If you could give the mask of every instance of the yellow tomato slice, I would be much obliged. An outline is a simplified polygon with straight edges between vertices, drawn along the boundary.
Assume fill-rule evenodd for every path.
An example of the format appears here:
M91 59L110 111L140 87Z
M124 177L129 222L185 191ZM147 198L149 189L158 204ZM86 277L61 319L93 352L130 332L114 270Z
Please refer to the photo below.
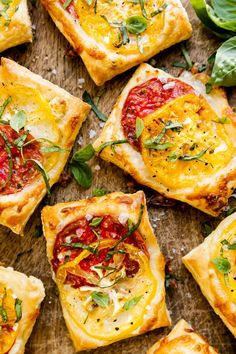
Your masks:
M11 102L6 107L2 116L2 120L9 120L18 112L22 110L26 112L27 119L25 127L35 139L39 139L40 146L42 147L54 145L60 145L61 134L57 124L56 119L48 102L43 97L39 91L33 88L17 86L15 84L6 86L0 88L0 104L1 106L8 97L12 98ZM53 167L56 162L58 157L58 153L44 153L44 167L48 172ZM53 144L47 143L44 139L48 140Z
M139 261L139 271L131 278L127 278L125 274L125 270L121 268L118 272L106 271L111 273L104 278L101 270L97 270L99 281L92 286L83 286L78 289L74 288L68 284L64 284L67 271L82 276L86 276L82 274L79 268L79 263L91 254L89 251L85 250L74 260L60 267L57 273L57 282L59 289L62 302L73 319L82 330L93 337L100 339L112 340L124 337L142 324L143 318L147 312L147 306L150 302L156 290L156 281L152 273L147 256L139 249L131 245L124 243L121 248L129 254L131 260ZM105 306L99 306L93 300L93 292L99 293L101 296L105 296L108 302ZM99 249L110 248L115 244L115 240L105 240L100 242ZM86 279L91 281L89 272ZM91 268L95 271L95 267Z
M204 98L193 94L188 94L173 100L144 119L144 129L141 135L141 151L143 160L153 178L164 185L168 188L177 189L192 187L193 183L206 180L229 164L235 152L235 145L233 141L235 138L235 129L232 124L222 124L215 122L218 117ZM167 122L178 123L182 123L182 129L176 130L167 130L159 144L170 143L169 147L164 150L158 150L151 148L147 148L147 141L156 137L161 133ZM177 157L189 155L195 156L204 151L206 151L201 158L187 161L179 159ZM229 135L229 129L231 129L231 133ZM176 156L176 160L172 159Z
M14 343L17 333L17 331L13 329L12 328L16 322L15 301L13 294L11 289L7 288L2 284L0 284L0 303L1 311L4 311L5 317L0 314L0 354L4 354L8 352Z
M1 1L0 4L0 11L4 13L6 15L2 15L0 18L0 28L1 32L3 31L7 31L8 27L11 27L11 23L10 21L12 17L15 13L17 10L18 5L19 7L20 0L12 0L9 4L9 6L4 5Z
M230 301L234 302L236 305L236 250L227 250L227 246L223 247L223 254L221 254L221 250L222 246L221 241L226 240L231 244L236 242L236 220L235 220L226 228L225 228L217 244L212 253L211 260L217 258L222 257L226 258L230 262L231 268L226 280L224 275L218 271L214 264L211 261L210 268L214 268L220 281L221 285L227 293L229 297Z
M97 42L103 44L107 49L112 50L118 53L127 55L132 54L139 53L135 34L129 34L130 41L128 44L119 46L120 39L119 36L119 28L112 27L101 15L106 17L109 22L116 22L120 23L128 18L132 16L142 16L141 8L139 2L135 3L131 1L120 1L116 0L112 1L106 0L97 1L97 6L96 15L94 12L94 4L90 5L87 4L86 0L75 0L75 7L79 20L81 26L85 32ZM157 16L151 17L150 14L161 7L165 2L161 0L156 1L152 0L145 3L145 9L150 18L148 21L148 27L141 35L141 40L144 50L150 48L156 43L156 38L160 33L164 25L165 10Z

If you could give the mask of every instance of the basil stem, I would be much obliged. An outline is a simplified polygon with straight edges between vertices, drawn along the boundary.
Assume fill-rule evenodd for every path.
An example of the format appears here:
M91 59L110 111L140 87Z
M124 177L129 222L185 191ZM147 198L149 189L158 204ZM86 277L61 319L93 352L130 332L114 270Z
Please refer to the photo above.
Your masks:
M7 105L12 101L12 98L13 97L9 96L0 107L0 118L1 118L4 112Z
M94 254L98 254L98 250L88 245L78 242L74 243L65 243L61 244L61 246L66 247L68 247L76 249L81 249L79 248L87 250L90 252Z

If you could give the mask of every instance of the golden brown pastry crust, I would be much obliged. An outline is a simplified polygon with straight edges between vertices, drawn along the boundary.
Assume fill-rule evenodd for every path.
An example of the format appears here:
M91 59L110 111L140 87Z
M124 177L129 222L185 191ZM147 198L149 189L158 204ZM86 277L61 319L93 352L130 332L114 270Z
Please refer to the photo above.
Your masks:
M206 238L202 244L195 248L183 257L182 261L191 273L198 284L203 294L215 311L221 318L225 324L236 338L236 305L230 295L234 295L226 285L222 274L219 273L211 260L220 257L220 253L221 241L228 238L230 235L235 234L236 226L236 212L222 221L216 229Z
M10 24L4 28L4 31L1 31L0 42L0 52L1 52L11 47L27 42L32 42L32 36L31 23L28 11L27 2L26 0L20 0L18 9L10 19Z
M79 20L75 20L67 11L63 9L62 5L59 0L42 0L42 3L50 14L53 20L59 29L64 35L73 47L81 57L91 77L97 85L101 85L106 81L136 65L147 60L156 54L172 45L181 41L187 39L191 36L192 29L188 19L187 14L179 0L168 0L168 6L165 10L165 22L160 34L155 36L155 42L145 48L144 54L141 54L137 48L134 53L130 54L124 49L124 53L120 54L117 52L104 47L102 43L98 43L95 39L90 37L83 29L80 24ZM153 34L152 41L154 36Z
M228 165L217 172L208 176L207 180L196 178L196 181L191 186L179 188L175 186L171 188L160 182L158 180L147 167L140 152L135 149L129 144L116 145L116 154L109 148L104 149L99 155L105 160L113 163L129 173L135 180L142 184L152 188L167 197L179 200L187 203L211 215L216 216L219 214L223 206L227 204L228 200L233 190L236 186L236 164L235 153ZM136 71L131 79L128 83L119 97L98 139L93 143L95 150L102 144L109 141L121 140L126 138L121 125L122 110L130 90L134 87L156 77L167 78L171 78L170 75L147 64L142 64ZM220 88L214 88L209 95L205 95L205 85L202 84L206 79L206 75L199 74L194 77L186 71L179 79L190 84L198 92L203 96L216 114L220 117L227 116L231 118L232 124L225 124L226 133L232 144L235 148L236 128L236 120L235 115L229 105L224 91ZM165 109L166 105L170 105L175 101L171 101L159 109ZM157 108L156 112L160 111Z
M35 322L39 314L40 305L43 300L45 296L44 287L42 281L32 276L28 277L24 274L16 271L9 267L7 268L0 266L0 283L5 285L13 291L14 295L22 301L22 317L18 324L18 331L16 339L14 344L10 350L9 349L9 354L23 354L25 350L25 345L32 332Z
M88 215L110 215L118 218L121 213L127 213L132 220L137 220L140 212L141 203L145 205L144 212L140 226L138 230L145 239L146 244L150 257L150 262L151 270L157 282L157 287L155 293L149 306L148 312L145 314L141 324L136 330L130 333L126 333L117 339L105 340L94 338L82 330L82 328L72 319L61 297L61 301L64 317L76 350L82 350L94 348L110 344L115 341L137 335L156 328L170 325L170 319L165 302L164 273L165 262L157 243L156 239L149 221L146 206L144 192L138 192L132 195L116 192L99 198L95 198L66 203L62 203L52 206L45 207L42 212L42 219L44 234L47 241L47 254L50 264L52 259L54 244L56 236L65 226L81 217ZM55 275L53 272L53 277L55 280Z
M192 328L185 320L181 319L175 326L169 334L169 335L163 338L153 345L147 352L147 354L172 354L170 353L179 354L195 354L193 353L200 354L217 354L218 352L211 346L205 341L205 339L195 332Z
M38 91L51 106L56 117L57 124L61 135L60 146L66 150L60 153L60 157L48 172L51 186L57 182L67 160L77 134L81 125L90 109L90 107L78 98L74 97L62 89L39 76L31 72L27 69L8 59L2 58L0 70L0 85L12 82L16 85L18 84L22 86L32 88ZM26 223L33 212L46 193L45 184L41 175L33 180L31 184L26 185L20 192L8 195L0 195L0 223L8 227L14 232L18 234L22 234ZM63 107L63 114L60 113Z

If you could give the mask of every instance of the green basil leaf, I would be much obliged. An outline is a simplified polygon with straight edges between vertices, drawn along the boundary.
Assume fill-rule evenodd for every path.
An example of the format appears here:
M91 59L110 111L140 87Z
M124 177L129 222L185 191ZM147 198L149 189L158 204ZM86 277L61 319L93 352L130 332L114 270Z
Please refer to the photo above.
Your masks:
M12 97L10 97L12 96L8 97L0 107L0 118L1 118L5 110L5 109L10 102L12 101Z
M102 144L96 149L96 152L100 153L103 149L109 146L112 146L121 144L128 143L128 140L126 139L121 140L109 141Z
M88 144L88 145L76 152L75 153L72 158L71 162L74 163L75 161L81 163L91 160L95 153L95 151L92 144Z
M10 126L17 132L19 132L20 129L24 128L24 127L26 123L27 118L26 114L24 110L22 110L18 112L17 113L10 121Z
M18 323L22 317L22 300L21 300L17 298L15 300L15 309L17 320Z
M11 150L11 146L8 140L6 135L2 132L0 130L0 135L3 139L5 144L5 146L4 148L8 156L9 163L9 167L7 179L5 181L1 186L0 184L0 189L4 188L8 183L11 179L13 171L13 160Z
M206 1L204 0L190 0L191 3L197 15L204 25L219 37L224 38L228 38L232 36L233 32L223 28L219 28L218 24L214 23L217 22L216 16L213 16L213 13L211 12L212 8L208 6Z
M92 222L89 223L90 226L95 227L99 226L101 223L103 219L103 217L97 217L93 218Z
M97 188L93 190L92 195L95 197L99 197L103 196L107 194L106 190L102 188Z
M140 301L143 296L142 295L140 296L135 297L130 300L126 301L123 306L123 308L127 311L131 309Z
M1 316L4 323L7 323L8 319L8 316L6 311L1 305L0 308L0 316Z
M52 146L47 147L43 147L39 150L41 150L41 152L47 153L60 152L64 152L65 150L66 149L59 147L61 146L54 145Z
M64 5L62 5L64 9L68 9L67 8L71 3L73 0L67 0L62 4Z
M175 145L170 142L168 142L161 144L162 143L156 144L157 143L148 144L144 142L144 146L149 149L160 150L160 151L165 150L169 148L174 146Z
M118 268L114 267L101 265L102 266L94 266L95 269L112 270L116 270Z
M222 44L218 49L216 53L215 61L212 72L210 81L208 83L211 85L217 85L217 86L221 85L226 87L235 86L236 84L236 35Z
M221 117L218 117L214 120L213 121L217 123L224 124L228 124L232 123L230 118L229 118L225 116Z
M211 261L215 266L218 271L223 274L228 274L231 269L231 265L227 258L219 257L221 258L216 258L211 260Z
M144 17L144 18L148 19L148 17L145 7L145 0L139 0L139 2L141 9L142 14Z
M232 243L231 243L227 240L225 239L221 241L221 244L227 248L225 249L232 250L236 250L236 241Z
M144 123L143 119L139 118L137 118L136 121L136 138L138 139L141 135L144 128Z
M211 234L213 230L211 226L208 221L203 221L205 222L202 222L203 231L205 236L207 236Z
M236 213L236 207L233 207L225 211L225 216L228 216L234 213L235 211Z
M218 17L217 21L217 25L226 29L231 30L236 32L236 5L235 0L224 0L222 4L222 0L212 0L212 2L211 2L214 12L214 14Z
M151 17L153 17L163 12L168 6L168 4L163 4L160 8L155 11L154 10L151 14Z
M27 138L28 134L29 136L29 132L28 130L26 131L13 142L13 144L19 148L23 147L24 143Z
M187 69L187 67L188 67L186 63L183 63L175 61L175 62L172 63L173 68L174 67L183 68Z
M106 308L109 304L109 298L108 294L100 292L95 291L91 293L91 297L95 303L99 306L103 308Z
M87 91L84 91L83 95L82 96L83 101L90 105L92 109L92 110L99 119L104 122L107 121L107 117L101 112L95 104L90 95Z
M178 157L179 160L183 161L187 161L198 160L203 156L205 155L208 150L209 149L206 149L202 151L195 155L183 155Z
M191 69L193 65L192 61L188 52L186 48L185 43L181 42L183 43L180 44L182 53L185 59L187 65L189 69Z
M126 23L126 27L128 32L132 34L139 34L145 31L147 27L147 21L144 17L140 16L132 16L128 18L125 23Z
M72 163L70 166L72 173L74 177L78 184L87 189L88 188L91 186L93 177L92 175L92 171L89 165L81 162L82 163L76 163L78 164Z
M61 246L66 247L77 249L85 249L94 254L98 254L98 250L88 245L78 242L74 243L62 243Z
M52 194L50 192L50 188L49 177L46 170L45 170L43 166L38 160L34 159L27 159L25 162L25 164L30 161L35 163L35 167L41 174L45 183L46 188L47 192L48 195Z

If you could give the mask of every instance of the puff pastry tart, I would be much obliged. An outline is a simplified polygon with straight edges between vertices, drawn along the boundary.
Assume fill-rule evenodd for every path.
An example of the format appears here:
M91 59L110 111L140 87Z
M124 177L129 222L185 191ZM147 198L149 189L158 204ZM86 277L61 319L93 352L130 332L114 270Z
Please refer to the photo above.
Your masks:
M119 97L107 122L100 136L94 143L95 150L106 160L114 163L132 175L139 183L149 186L167 197L176 199L187 203L207 213L217 216L236 186L236 139L235 116L228 104L224 91L220 88L214 88L210 95L205 94L204 80L207 80L206 75L200 74L193 76L187 72L180 78L175 78L166 73L147 64L142 64L128 83ZM111 143L116 145L116 150Z
M75 138L90 107L70 94L10 60L3 58L0 68L0 187L0 223L10 228L16 233L22 233L24 226L32 213L49 188L58 180L66 162Z
M81 57L89 73L96 84L101 85L106 81L136 65L148 59L154 55L176 43L189 38L192 32L191 26L184 8L179 0L166 0L131 1L81 0L41 0L59 29L69 41L74 48Z
M13 268L7 268L0 266L0 354L23 354L25 350L25 345L31 333L36 320L39 313L40 305L43 300L45 295L44 290L44 286L40 280L32 276L28 277L24 274L13 270Z
M170 319L165 303L164 274L164 259L159 249L156 239L149 221L143 191L132 195L127 195L117 192L99 198L95 198L45 207L42 212L43 231L47 241L47 254L52 267L53 275L59 289L61 303L65 320L75 347L77 351L104 346L116 341L143 333L149 330L169 325Z
M1 0L0 3L0 53L8 48L24 43L32 41L32 35L30 18L28 13L27 2L26 0Z
M185 320L181 319L175 326L169 334L169 335L165 337L160 340L150 348L147 352L147 354L217 354L218 352L211 346L201 336L195 332L192 328Z
M194 249L183 258L183 262L198 283L203 293L216 313L220 316L223 321L236 338L236 236L236 212L222 221L215 231L210 234L204 241L203 243Z

